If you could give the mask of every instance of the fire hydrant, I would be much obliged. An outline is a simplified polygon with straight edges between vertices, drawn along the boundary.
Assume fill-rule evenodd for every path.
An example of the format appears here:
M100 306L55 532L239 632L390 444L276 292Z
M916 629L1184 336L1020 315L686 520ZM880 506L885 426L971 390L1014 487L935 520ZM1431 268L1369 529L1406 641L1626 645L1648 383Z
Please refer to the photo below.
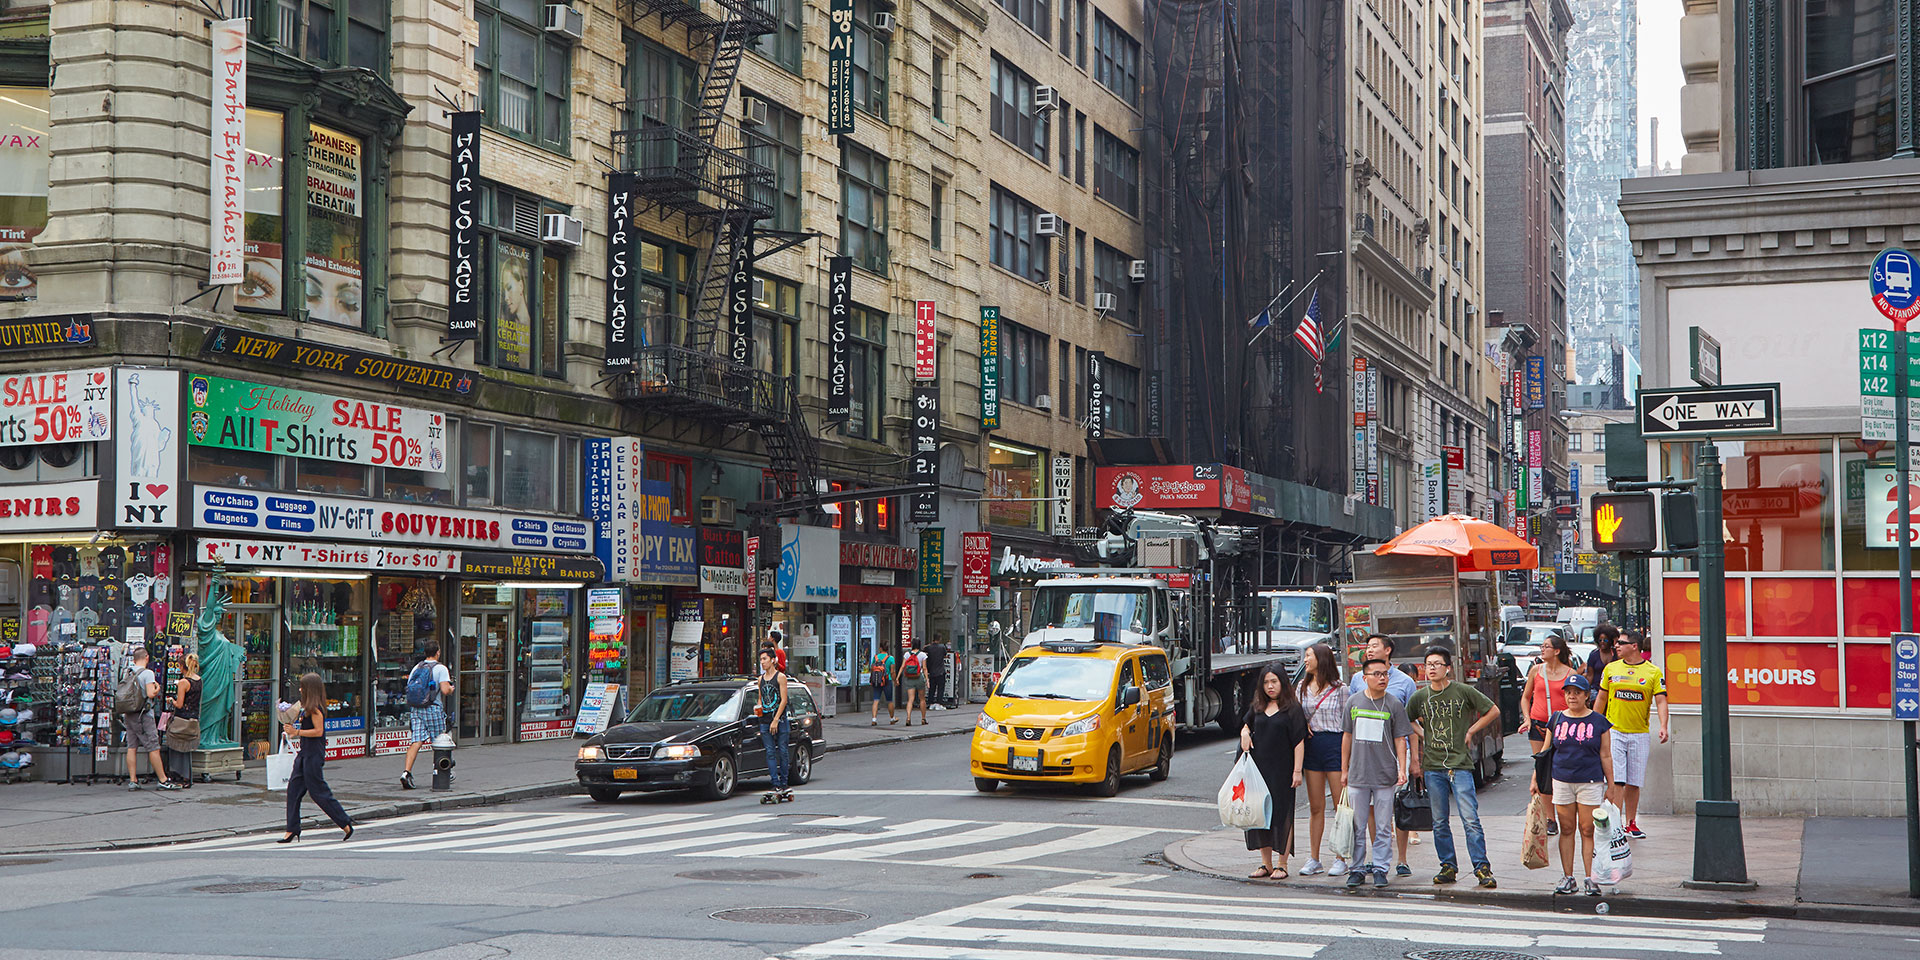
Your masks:
M450 733L444 731L432 740L433 760L433 772L431 789L435 791L447 791L451 789L452 772L455 762L452 755L455 748L455 742Z

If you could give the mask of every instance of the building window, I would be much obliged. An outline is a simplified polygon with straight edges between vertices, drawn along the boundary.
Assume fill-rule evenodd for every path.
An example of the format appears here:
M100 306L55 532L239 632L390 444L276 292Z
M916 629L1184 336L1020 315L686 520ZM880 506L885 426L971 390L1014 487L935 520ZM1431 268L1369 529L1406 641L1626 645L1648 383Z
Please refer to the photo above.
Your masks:
M1060 239L1058 246L1058 255L1057 292L1063 298L1070 297L1070 279L1073 275L1071 271L1070 252L1066 238L1077 232L1072 230L1069 223L1063 219L1059 220L1057 234Z
M947 214L946 209L948 186L944 181L934 180L931 185L929 207L930 217L929 232L931 248L936 251L943 251L946 247Z
M755 324L756 350L755 363L758 368L783 379L794 376L797 372L799 349L799 284L771 276L762 276L763 297L756 303Z
M644 481L656 487L651 495L658 496L663 489L668 500L670 520L685 523L692 522L692 461L687 457L656 453L650 450L645 455L643 471Z
M998 0L999 6L1018 21L1036 33L1044 40L1051 40L1050 0Z
M773 99L749 93L768 103L767 122L757 130L760 136L754 139L756 159L774 173L768 205L774 210L771 226L775 230L795 231L800 228L801 187L801 118L797 113L775 105Z
M1088 16L1088 5L1087 0L1074 0L1075 8L1075 20L1074 24L1075 34L1074 41L1076 65L1083 70L1087 68L1087 56L1086 27Z
M1063 178L1072 178L1072 145L1068 136L1066 118L1073 116L1069 103L1062 98L1053 112L1062 118L1061 135L1057 138L1059 146L1057 165L1059 175Z
M1136 288L1130 277L1132 257L1101 242L1096 239L1094 243L1095 257L1095 291L1113 295L1115 307L1108 315L1125 323L1134 324L1138 322Z
M291 189L303 202L286 204L291 172L286 162L287 114L249 108L247 135L249 162L246 173L244 279L235 292L235 305L243 311L303 313L308 319L364 330L368 303L365 250L373 217L365 174L368 159L365 139L318 123L306 126L304 172ZM304 254L296 259L286 247L290 217L299 217L298 234L304 234ZM289 307L288 286L297 285L297 307Z
M995 184L991 188L989 217L990 259L993 264L1035 283L1045 283L1048 278L1048 236L1035 234L1035 223L1040 213L1038 209Z
M948 121L946 104L950 56L944 48L935 52L932 57L930 71L931 86L930 105L933 119L943 123Z
M753 42L755 52L792 73L800 74L804 28L804 0L762 0L762 8L771 7L777 18L776 31L759 37Z
M1137 105L1139 93L1138 73L1140 54L1139 43L1097 9L1094 14L1095 23L1094 40L1094 75L1096 80L1129 104Z
M475 52L483 117L488 125L504 133L563 153L566 149L569 125L568 106L571 48L565 38L544 32L544 4L534 0L475 0L475 16L479 29L479 42Z
M496 443L497 428L493 425L468 422L465 435L464 488L465 503L470 506L488 506L493 504L493 466Z
M1049 517L1048 504L1038 499L1047 496L1046 457L1043 451L998 441L990 441L987 468L986 495L988 502L988 522L993 525L1039 530L1044 530Z
M1569 452L1582 452L1582 444L1583 434L1577 431L1570 434L1569 439Z
M1103 367L1104 380L1103 385L1106 401L1106 429L1123 434L1139 434L1140 370L1108 360Z
M384 466L381 470L381 496L388 501L403 503L425 503L451 505L457 501L456 483L461 479L455 470L438 471L416 470ZM448 464L465 464L461 442L462 434L460 421L456 418L448 418L445 439L445 450Z
M1897 29L1894 0L1857 0L1851 3L1806 3L1803 88L1808 164L1825 164L1870 161L1890 158L1896 147L1895 122L1900 96L1896 62Z
M1605 430L1593 433L1593 448L1594 452L1605 452L1606 448L1606 435L1604 431Z
M388 71L388 50L389 0L256 0L251 4L252 34L259 40L315 65L365 68L385 76Z
M500 506L511 508L550 511L557 509L558 471L558 438L552 434L507 428L502 431L500 474L501 479Z
M646 346L684 344L687 331L684 315L691 309L694 255L691 248L658 238L643 235L639 240L640 305L636 312L641 332L641 345Z
M484 335L476 342L476 358L498 368L563 377L563 349L566 298L564 246L545 246L539 240L543 215L566 212L563 207L495 185L482 184L481 222Z
M856 264L872 272L885 275L888 269L887 224L888 160L848 141L843 143L841 158L841 183L840 254L852 258Z
M855 106L881 119L887 118L887 88L890 45L887 37L871 28L876 0L855 0L854 39L852 55L852 98Z
M0 234L0 301L34 299L37 295L37 279L26 262L26 251L49 220L48 191L51 152L46 134L50 101L48 88L0 87L0 143L14 144L0 154ZM265 176L274 193L273 210L278 214L280 182L278 172ZM255 173L250 165L246 173L251 188ZM247 211L253 210L253 195L249 191ZM248 277L252 278L252 258L247 259ZM251 214L242 226L251 226Z
M1137 214L1139 177L1139 152L1096 124L1095 129L1096 143L1095 194L1129 214Z
M1074 301L1084 305L1087 301L1087 284L1086 235L1084 231L1076 229L1074 233Z
M842 434L876 441L882 439L881 430L884 412L886 361L887 317L884 313L857 306L850 311L849 331L850 383L851 400L849 420L842 427Z
M1001 326L1001 345L1000 368L1002 399L1030 406L1036 405L1036 399L1049 391L1047 335L1020 325L1002 320Z
M999 56L994 54L991 63L990 91L992 99L991 108L991 130L1043 163L1047 160L1051 111L1040 111L1034 107L1034 80Z
M1074 138L1074 177L1076 185L1085 186L1086 182L1086 117L1084 113L1076 113L1075 117Z

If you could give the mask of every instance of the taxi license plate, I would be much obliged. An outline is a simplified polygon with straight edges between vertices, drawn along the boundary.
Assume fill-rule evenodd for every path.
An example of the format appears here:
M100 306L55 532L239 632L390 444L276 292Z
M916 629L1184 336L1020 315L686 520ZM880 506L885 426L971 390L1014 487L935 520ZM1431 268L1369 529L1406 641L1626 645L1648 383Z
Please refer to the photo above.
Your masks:
M617 768L612 771L614 779L627 780L636 780L638 772L635 768Z
M1030 757L1015 755L1011 757L1010 766L1012 770L1024 772L1038 772L1040 768L1040 759L1036 756Z

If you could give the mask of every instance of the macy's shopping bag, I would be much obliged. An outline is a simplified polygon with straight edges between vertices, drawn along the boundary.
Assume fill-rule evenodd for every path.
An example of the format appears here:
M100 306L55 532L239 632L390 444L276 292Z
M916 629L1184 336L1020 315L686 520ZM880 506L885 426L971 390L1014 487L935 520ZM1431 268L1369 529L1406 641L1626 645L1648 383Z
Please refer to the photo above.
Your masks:
M287 788L293 768L296 752L288 740L281 738L281 749L266 758L266 789L271 790L283 790Z
M1593 814L1596 839L1605 841L1599 847L1593 864L1592 879L1602 885L1616 885L1632 875L1632 853L1624 819L1618 808L1610 802L1604 802Z
M1547 797L1536 794L1531 799L1524 824L1523 842L1521 862L1526 869L1540 869L1549 865L1547 824L1554 813Z
M1219 791L1218 802L1221 821L1224 826L1246 829L1267 829L1270 825L1272 809L1272 798L1257 767L1249 754L1242 752Z

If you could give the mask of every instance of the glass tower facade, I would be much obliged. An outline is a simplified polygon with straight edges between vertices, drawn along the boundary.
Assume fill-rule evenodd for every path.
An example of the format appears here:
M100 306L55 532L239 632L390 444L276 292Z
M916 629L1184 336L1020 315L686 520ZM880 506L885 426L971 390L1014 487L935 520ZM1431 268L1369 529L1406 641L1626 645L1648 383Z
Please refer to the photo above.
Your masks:
M1639 352L1638 278L1625 223L1617 208L1620 180L1637 174L1636 0L1571 0L1575 23L1567 38L1567 93L1568 313L1575 354L1575 371L1583 384L1612 379L1611 344L1619 343L1634 358Z

